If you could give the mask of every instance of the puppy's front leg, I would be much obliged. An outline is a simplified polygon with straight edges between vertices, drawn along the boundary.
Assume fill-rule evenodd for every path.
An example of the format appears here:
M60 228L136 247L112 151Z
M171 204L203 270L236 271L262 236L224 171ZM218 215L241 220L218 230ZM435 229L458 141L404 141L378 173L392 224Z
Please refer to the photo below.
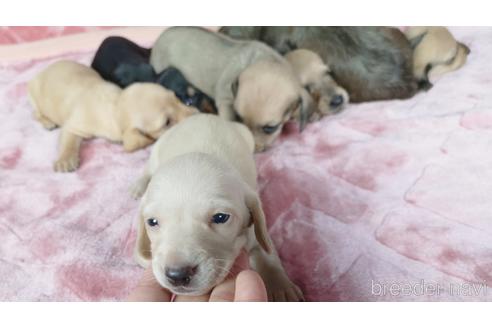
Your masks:
M132 152L138 149L143 148L153 143L155 141L154 140L146 136L145 136L136 129L135 128L131 128L124 131L123 136L123 146L126 152Z
M230 81L224 78L222 78L217 84L216 89L215 100L218 112L218 115L222 118L227 121L235 121L236 117L234 107L234 98L235 98Z
M83 138L74 134L70 132L65 129L62 129L60 137L60 154L58 159L54 165L54 170L58 172L70 172L76 170L79 166L79 152L81 143Z
M217 102L217 105L218 115L225 120L230 121L234 121L236 120L236 116L233 108L232 103L221 102Z
M288 277L274 248L273 247L270 254L266 253L256 240L253 229L250 229L249 236L250 245L248 250L249 254L249 260L251 268L259 273L265 283L267 290L269 301L304 301L304 297L300 288L293 283ZM269 245L273 245L271 241Z
M149 171L149 163L147 163L145 167L144 172L140 178L134 183L130 189L130 193L133 198L136 199L140 198L145 192L149 183L151 179L151 175Z

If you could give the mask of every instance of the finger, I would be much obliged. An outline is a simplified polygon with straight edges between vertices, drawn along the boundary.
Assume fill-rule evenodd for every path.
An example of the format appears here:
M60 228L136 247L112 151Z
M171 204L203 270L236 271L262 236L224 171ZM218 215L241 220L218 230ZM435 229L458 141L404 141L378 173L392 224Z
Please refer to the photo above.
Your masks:
M240 272L236 279L234 300L238 302L243 301L268 301L266 289L264 283L259 274L254 271L250 270L247 270Z
M235 288L235 283L234 279L228 279L220 284L214 288L210 296L210 302L230 302L234 300Z
M126 300L132 302L142 301L153 302L169 302L171 299L171 293L162 287L156 280L153 274L152 268L148 267L144 272L136 288L129 295Z
M210 294L206 294L206 295L195 296L185 295L177 295L174 301L177 302L206 302L209 300Z

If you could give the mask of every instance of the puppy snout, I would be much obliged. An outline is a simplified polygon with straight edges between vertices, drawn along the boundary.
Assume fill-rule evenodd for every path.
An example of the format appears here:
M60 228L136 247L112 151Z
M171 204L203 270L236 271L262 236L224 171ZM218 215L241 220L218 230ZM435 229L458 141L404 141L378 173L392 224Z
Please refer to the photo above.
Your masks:
M342 95L338 94L332 97L330 103L330 107L335 108L339 107L340 106L344 103L344 97Z
M166 268L165 273L167 279L172 285L177 286L185 286L189 284L192 278L195 274L197 270L197 266L192 267L190 266L185 266L187 267L171 268Z

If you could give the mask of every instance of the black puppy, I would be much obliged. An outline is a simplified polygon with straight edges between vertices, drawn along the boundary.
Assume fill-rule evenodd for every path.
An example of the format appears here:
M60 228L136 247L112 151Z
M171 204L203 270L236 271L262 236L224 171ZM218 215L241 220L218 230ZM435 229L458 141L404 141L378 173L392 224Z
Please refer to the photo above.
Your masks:
M157 74L149 63L150 49L144 48L123 37L116 37L112 36L105 39L100 46L94 57L91 67L99 73L104 79L114 83L124 88L133 83L138 82L155 82L170 90L174 91L177 97L186 105L195 107L203 112L210 113L217 113L214 101L209 97L189 83L179 70L171 67L162 72Z
M190 84L179 70L173 67L169 67L160 73L156 78L155 82L170 90L173 90L177 97L187 106L193 106L199 109L201 112L217 114L217 111L214 100Z
M150 50L142 47L122 37L108 37L101 44L94 57L91 67L99 73L104 79L115 83L124 88L135 82L154 82L156 77L154 70L149 64Z

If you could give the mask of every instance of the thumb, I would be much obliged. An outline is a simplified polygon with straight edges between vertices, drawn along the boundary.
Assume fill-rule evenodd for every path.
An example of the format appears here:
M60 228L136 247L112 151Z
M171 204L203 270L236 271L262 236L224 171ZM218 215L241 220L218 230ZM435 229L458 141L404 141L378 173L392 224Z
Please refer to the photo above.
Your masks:
M264 302L268 301L266 288L264 283L262 279L258 273L254 271L250 270L245 270L240 272L236 279L234 301L237 302L244 302L248 301L257 302Z
M156 280L153 274L151 266L149 266L144 272L137 286L130 294L126 300L132 302L139 302L137 301L148 302L152 301L155 302L168 302L171 300L172 294L161 286Z

